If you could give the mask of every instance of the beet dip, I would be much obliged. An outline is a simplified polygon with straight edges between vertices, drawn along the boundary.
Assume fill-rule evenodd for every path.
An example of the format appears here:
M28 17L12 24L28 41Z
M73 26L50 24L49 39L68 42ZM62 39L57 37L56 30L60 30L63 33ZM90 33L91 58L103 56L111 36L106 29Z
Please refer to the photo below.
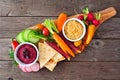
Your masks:
M30 64L31 63L35 60L37 56L37 52L35 48L31 45L27 44L22 45L19 49L18 48L17 55L18 59L22 62L26 64Z

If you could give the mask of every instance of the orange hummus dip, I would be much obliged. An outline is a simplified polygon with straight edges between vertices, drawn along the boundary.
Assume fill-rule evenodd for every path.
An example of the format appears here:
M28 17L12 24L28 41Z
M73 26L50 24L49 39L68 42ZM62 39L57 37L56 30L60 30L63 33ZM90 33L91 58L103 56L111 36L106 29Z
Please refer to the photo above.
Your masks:
M83 28L81 24L77 21L73 20L70 21L65 25L64 30L65 34L69 39L74 40L78 39L80 36L81 38L81 36L83 33Z

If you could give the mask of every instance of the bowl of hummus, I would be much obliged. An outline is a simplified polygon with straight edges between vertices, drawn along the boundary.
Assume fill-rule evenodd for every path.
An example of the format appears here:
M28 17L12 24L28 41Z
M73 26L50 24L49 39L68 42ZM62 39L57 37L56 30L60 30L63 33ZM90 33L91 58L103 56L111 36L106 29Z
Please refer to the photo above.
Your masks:
M84 23L80 20L76 18L71 18L69 19L63 24L62 31L63 34L66 39L73 42L81 40L85 35L86 31L86 28Z
M17 63L23 66L30 66L36 63L38 59L39 55L39 52L37 48L34 44L28 42L24 42L20 44L16 47L16 49L14 53L14 57Z

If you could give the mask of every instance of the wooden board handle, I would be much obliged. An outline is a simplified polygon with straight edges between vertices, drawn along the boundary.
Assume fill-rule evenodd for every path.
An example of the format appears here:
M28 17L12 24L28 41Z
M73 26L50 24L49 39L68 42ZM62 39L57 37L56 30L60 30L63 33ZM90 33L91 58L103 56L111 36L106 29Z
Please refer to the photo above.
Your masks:
M96 28L96 31L102 23L112 17L116 15L117 12L116 11L114 7L110 7L101 11L98 12L101 14L100 25L99 24Z
M108 19L116 15L116 11L114 7L109 7L111 8L108 8L99 12L101 14L101 18L100 23L102 23Z

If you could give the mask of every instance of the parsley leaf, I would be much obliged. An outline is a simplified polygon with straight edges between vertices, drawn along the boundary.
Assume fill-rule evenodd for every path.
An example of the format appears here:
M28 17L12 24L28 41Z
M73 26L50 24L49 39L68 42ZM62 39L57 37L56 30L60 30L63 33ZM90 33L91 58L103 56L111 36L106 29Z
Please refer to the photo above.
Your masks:
M13 58L13 65L16 66L19 64L14 60L14 52L12 48L10 48L9 51L9 56L12 60Z

